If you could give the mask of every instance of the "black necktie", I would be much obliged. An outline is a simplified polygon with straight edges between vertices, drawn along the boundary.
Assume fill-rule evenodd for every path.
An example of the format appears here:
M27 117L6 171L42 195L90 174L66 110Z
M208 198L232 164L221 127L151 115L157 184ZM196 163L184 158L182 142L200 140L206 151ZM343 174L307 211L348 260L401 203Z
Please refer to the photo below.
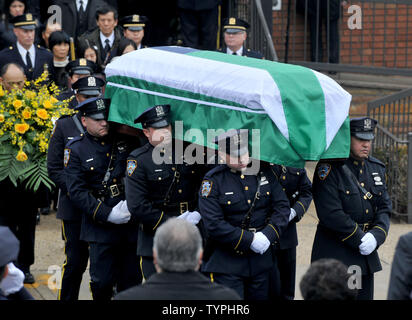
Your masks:
M237 55L237 53L235 52L231 53L234 55Z
M80 0L79 15L81 21L83 20L85 12L84 9L83 4L83 0Z
M26 63L27 67L31 73L33 67L32 62L31 60L29 51L27 51L26 56Z
M110 46L109 42L110 43L109 39L106 39L105 42L106 44L104 49L105 51L105 55L107 55L110 50Z

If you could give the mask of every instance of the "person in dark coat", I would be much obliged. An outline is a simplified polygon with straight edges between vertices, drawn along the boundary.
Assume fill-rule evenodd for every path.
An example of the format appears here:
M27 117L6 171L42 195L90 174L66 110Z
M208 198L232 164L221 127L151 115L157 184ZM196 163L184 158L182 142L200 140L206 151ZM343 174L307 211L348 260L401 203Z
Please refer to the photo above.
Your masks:
M56 218L61 220L62 237L65 243L65 249L64 251L66 258L62 268L62 276L61 287L58 294L58 299L65 301L77 301L83 274L86 269L89 255L87 242L80 240L80 236L82 212L73 204L69 197L65 181L64 170L64 151L65 145L76 137L85 133L85 128L82 126L80 114L77 113L72 116L64 116L57 120L54 127L52 135L49 142L47 158L47 167L49 176L59 189L58 205ZM99 96L105 81L94 77L90 76L78 80L75 85L78 94L83 96L76 98L81 102L85 101L86 99Z
M377 250L379 246L383 244L387 237L390 223L390 217L392 206L385 182L385 165L377 159L369 155L377 121L368 117L350 119L351 144L349 158L343 161L319 161L313 179L313 198L319 220L312 249L311 262L324 258L333 258L341 261L348 266L358 266L358 276L362 276L356 287L360 287L357 299L362 300L373 300L374 286L374 273L382 269Z
M69 76L66 70L66 67L69 62L69 54L70 40L68 35L63 31L54 31L50 36L48 40L49 45L49 49L53 55L54 77L54 81L58 87L62 90L66 90L68 86Z
M153 274L142 285L136 286L122 292L115 296L114 300L223 300L240 300L240 298L234 290L225 287L216 283L211 283L210 280L198 271L201 263L203 251L202 248L202 239L199 230L191 223L179 218L171 218L156 230L153 243L153 258L157 273Z
M14 266L13 261L17 260L19 249L19 241L10 230L8 227L0 226L0 300L34 300L30 293L24 288L23 282L24 276L23 272Z
M273 266L273 260L271 246L278 242L289 221L290 209L288 200L279 183L274 177L267 163L259 162L259 168L247 167L249 163L248 138L248 130L231 130L217 137L216 142L219 146L219 156L226 162L209 171L204 177L199 194L199 207L208 237L209 257L202 266L202 272L209 274L212 280L235 290L244 300L268 300L269 274Z
M86 131L83 135L77 136L69 142L64 150L64 174L67 188L70 199L77 209L82 211L82 222L80 234L80 239L89 243L91 289L93 300L106 301L112 299L114 286L120 292L140 283L139 262L136 254L137 238L137 224L133 220L129 222L131 215L127 208L124 190L124 177L126 169L126 160L131 148L122 138L109 131L108 115L110 103L110 99L104 99L99 97L86 100L77 106L81 117L81 122Z
M403 235L399 238L392 264L387 300L412 300L412 232L408 233Z
M289 218L289 224L281 237L278 245L272 247L275 265L271 274L270 297L272 299L293 300L295 295L296 267L296 248L298 244L298 238L296 228L296 223L299 222L307 211L312 200L312 184L309 179L304 168L294 168L281 165L271 164L272 171L281 185L289 200L291 211ZM280 287L276 288L276 284L280 284Z
M82 47L86 40L90 43L89 44L98 48L99 55L97 60L97 64L103 68L110 60L110 55L111 51L117 48L121 39L123 38L123 34L121 28L117 27L118 19L118 14L115 8L106 6L101 8L97 9L95 17L98 28L91 31L85 33L79 38L79 42Z
M190 163L185 154L179 154L176 145L176 140L172 140L172 126L170 122L171 105L157 105L146 110L135 119L135 123L142 123L143 131L149 142L130 153L127 160L126 191L127 204L130 212L139 222L140 226L138 236L138 242L137 253L141 258L140 268L144 279L155 273L152 254L154 232L159 226L171 217L184 214L186 219L192 219L197 224L200 218L197 208L197 192L205 172L204 165L196 163ZM167 158L166 161L153 160L158 156Z
M62 26L64 31L77 42L78 38L79 37L86 32L94 29L97 27L95 14L98 8L107 6L106 2L99 0L56 0L54 5L60 6L62 14ZM81 7L81 2L82 4L82 10Z
M23 14L27 10L26 5L26 0L7 0L5 6L5 13L3 16L4 20L0 21L0 50L8 47L14 44L17 39L13 31L13 24L9 21L15 17Z
M38 22L34 19L32 14L28 13L13 18L11 21L14 26L14 32L17 38L16 43L8 48L4 49L0 52L0 68L6 64L11 62L19 64L24 68L27 80L30 81L37 79L45 71L49 71L49 79L53 79L54 75L53 60L53 55L46 49L38 45L34 45L35 31Z
M229 54L243 56L251 57L259 59L263 59L263 55L259 52L248 49L245 47L245 43L247 36L247 31L250 27L249 23L241 19L233 17L225 19L223 23L224 45L219 51Z

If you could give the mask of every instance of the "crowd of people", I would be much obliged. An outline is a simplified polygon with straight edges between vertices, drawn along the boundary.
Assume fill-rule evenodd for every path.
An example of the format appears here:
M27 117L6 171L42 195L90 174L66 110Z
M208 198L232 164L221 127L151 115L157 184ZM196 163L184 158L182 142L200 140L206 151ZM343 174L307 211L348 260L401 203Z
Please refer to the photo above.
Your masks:
M54 1L64 12L61 25L43 20L43 27L39 30L39 16L27 10L35 1L6 1L7 20L1 37L5 47L0 53L0 82L5 91L22 89L26 80L36 79L47 69L50 79L62 89L58 100L70 100L69 106L76 114L57 119L48 147L47 170L58 191L57 218L61 220L66 259L63 264L59 300L74 301L78 299L82 277L90 260L90 288L94 300L107 301L113 299L230 299L261 300L276 299L293 300L295 296L297 231L296 225L308 209L313 197L319 220L312 253L313 266L317 271L308 274L301 286L304 297L319 299L373 299L373 274L381 269L377 248L386 240L392 203L385 184L385 166L369 154L377 121L370 118L352 119L350 124L351 136L351 156L346 160L318 162L312 185L305 170L260 161L258 173L248 173L251 163L248 146L250 132L241 128L216 136L217 151L212 159L206 159L201 163L192 163L176 153L171 120L173 105L149 106L134 122L142 125L142 130L108 121L111 100L104 97L106 65L121 55L144 48L145 27L150 19L135 13L119 17L117 7L98 0ZM0 224L10 228L21 243L18 255L14 238L1 228L0 265L0 289L4 297L21 290L21 284L35 282L29 268L34 262L34 238L37 209L42 207L37 196L5 180L0 182L1 196L6 196L10 205L0 213ZM243 46L250 26L247 22L236 17L228 17L222 24L224 47L215 48L216 36L211 40L203 35L196 40L184 32L184 43L200 49L219 50L224 53L263 59L262 55ZM215 17L217 1L192 9L177 1L183 10L182 19ZM345 288L338 286L348 282L344 271L351 265L358 265L362 272L362 288ZM317 277L322 270L328 274L342 293L326 294L319 290ZM154 162L154 152L171 161ZM14 245L3 244L3 233ZM25 291L19 297L31 298Z

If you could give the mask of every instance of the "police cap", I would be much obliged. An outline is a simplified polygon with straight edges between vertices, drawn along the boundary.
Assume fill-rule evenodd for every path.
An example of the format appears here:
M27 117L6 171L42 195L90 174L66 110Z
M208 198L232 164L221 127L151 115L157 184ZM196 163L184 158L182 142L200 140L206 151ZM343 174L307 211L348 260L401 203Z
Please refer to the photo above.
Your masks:
M87 75L91 75L95 72L96 68L96 64L93 62L84 58L80 58L72 61L67 64L65 68L66 72L68 72L70 76L74 74Z
M13 25L16 28L20 28L28 30L32 30L36 29L37 25L37 21L36 21L31 13L27 13L25 14L13 17L10 21Z
M228 17L230 18L226 18L223 23L223 28L224 32L231 33L236 33L240 32L245 31L250 27L249 23L241 19L233 17Z
M148 20L147 17L134 14L136 15L131 15L123 17L120 21L121 24L123 28L128 29L132 31L138 31L143 30Z
M353 136L359 139L366 140L373 140L374 138L374 128L376 127L377 121L374 119L367 117L363 117L361 118L354 118L350 120L350 128L351 136Z
M18 240L8 227L0 226L0 267L2 267L13 261L17 260L18 255L19 251L19 242Z
M76 90L76 93L83 94L83 95L96 96L101 94L102 92L102 88L105 84L105 81L99 78L97 78L93 76L89 76L80 79L75 82L72 86L72 88Z
M81 116L89 117L95 120L107 120L109 111L110 103L111 100L106 98L97 97L93 97L93 98L88 99L80 103L75 109L79 111Z
M167 126L170 124L169 117L170 109L170 105L166 104L167 105L157 105L150 108L142 113L139 117L134 120L134 123L141 123L143 128L151 127L154 128L162 128Z
M226 132L216 137L214 142L218 145L218 150L224 152L229 155L236 157L239 157L245 154L249 151L248 146L248 129L234 129Z

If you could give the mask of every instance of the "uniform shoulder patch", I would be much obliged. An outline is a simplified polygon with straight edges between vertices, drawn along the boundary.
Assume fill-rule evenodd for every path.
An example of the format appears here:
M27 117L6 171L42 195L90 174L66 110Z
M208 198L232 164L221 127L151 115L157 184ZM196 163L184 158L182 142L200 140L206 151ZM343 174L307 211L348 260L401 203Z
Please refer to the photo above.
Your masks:
M127 172L128 176L131 176L137 167L137 160L127 160Z
M317 169L317 173L320 180L325 180L326 178L329 174L331 170L331 165L327 163L322 163L318 165Z
M70 157L71 149L67 148L65 148L64 151L64 166L67 167Z
M147 152L150 148L150 144L148 142L147 144L132 151L129 156L132 157L136 158L141 155Z
M201 192L201 196L204 197L208 197L212 189L213 181L209 180L204 180L202 181Z

